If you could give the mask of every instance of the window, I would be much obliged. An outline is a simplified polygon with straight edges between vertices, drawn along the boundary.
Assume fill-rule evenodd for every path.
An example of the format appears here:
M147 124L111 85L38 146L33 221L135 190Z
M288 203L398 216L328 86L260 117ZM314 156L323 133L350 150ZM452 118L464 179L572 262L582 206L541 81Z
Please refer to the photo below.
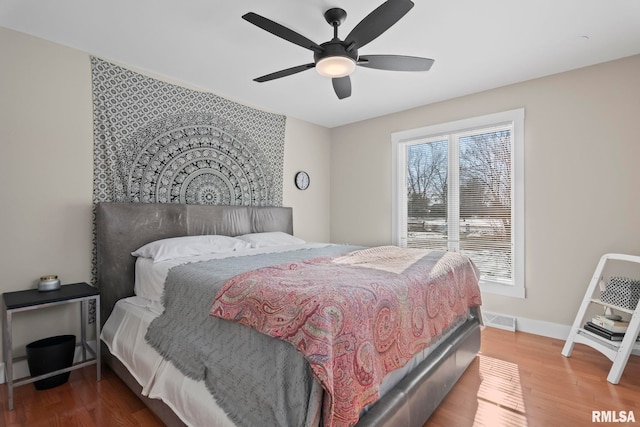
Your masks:
M520 297L524 297L524 168L523 145L524 109L519 109L495 114L396 133L392 135L394 172L393 199L393 241L398 246L454 251L469 255L481 272L480 286L484 292Z

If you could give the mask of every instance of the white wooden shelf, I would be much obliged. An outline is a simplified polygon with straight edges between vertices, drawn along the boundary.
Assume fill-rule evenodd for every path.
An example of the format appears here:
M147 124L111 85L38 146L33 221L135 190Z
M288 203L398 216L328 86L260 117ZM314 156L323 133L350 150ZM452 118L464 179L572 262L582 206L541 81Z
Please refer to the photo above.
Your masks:
M575 343L581 343L598 350L613 362L611 369L607 377L607 381L614 384L618 383L631 354L640 355L640 342L636 341L640 330L640 303L633 309L618 306L601 301L599 284L603 279L603 274L608 263L615 261L637 264L640 268L640 256L636 256L621 254L605 254L600 260L593 275L562 352L565 357L570 357ZM613 341L584 329L583 325L588 321L587 314L592 303L612 310L632 315L626 333L621 341Z
M615 305L604 302L598 298L592 298L591 301L593 303L606 307L619 311L629 314L633 314L635 311L624 307L620 307Z

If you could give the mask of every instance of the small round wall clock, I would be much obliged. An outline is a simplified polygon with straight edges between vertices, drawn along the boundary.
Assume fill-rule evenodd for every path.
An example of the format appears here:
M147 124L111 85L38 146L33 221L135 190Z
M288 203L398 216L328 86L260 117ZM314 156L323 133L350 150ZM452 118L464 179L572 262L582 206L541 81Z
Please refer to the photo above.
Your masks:
M310 181L310 179L308 173L303 171L301 171L296 173L295 178L295 184L297 188L301 190L305 190L309 187Z

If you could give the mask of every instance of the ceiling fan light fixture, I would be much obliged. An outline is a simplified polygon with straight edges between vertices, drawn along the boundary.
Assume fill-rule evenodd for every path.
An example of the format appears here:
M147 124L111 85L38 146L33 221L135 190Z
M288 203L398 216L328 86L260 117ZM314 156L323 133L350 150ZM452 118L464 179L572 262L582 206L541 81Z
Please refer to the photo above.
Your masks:
M345 56L329 56L319 60L316 64L315 68L320 75L331 78L338 78L350 75L356 69L356 63L352 58Z

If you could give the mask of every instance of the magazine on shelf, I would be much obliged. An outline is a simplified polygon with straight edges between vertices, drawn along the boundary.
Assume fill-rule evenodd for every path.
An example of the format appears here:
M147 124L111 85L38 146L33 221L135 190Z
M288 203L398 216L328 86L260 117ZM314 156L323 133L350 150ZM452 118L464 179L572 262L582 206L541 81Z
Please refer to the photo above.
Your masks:
M623 337L624 337L624 333L615 333L608 330L591 322L588 322L584 325L584 329L595 334L603 337L613 341L622 341Z
M595 324L592 322L588 322L582 327L586 330L600 336L613 341L622 341L625 334L623 333L618 333L612 332ZM635 339L640 342L640 335Z
M598 315L592 318L592 322L596 325L604 328L612 332L617 333L625 333L629 325L629 321L615 320L609 319L603 315Z

